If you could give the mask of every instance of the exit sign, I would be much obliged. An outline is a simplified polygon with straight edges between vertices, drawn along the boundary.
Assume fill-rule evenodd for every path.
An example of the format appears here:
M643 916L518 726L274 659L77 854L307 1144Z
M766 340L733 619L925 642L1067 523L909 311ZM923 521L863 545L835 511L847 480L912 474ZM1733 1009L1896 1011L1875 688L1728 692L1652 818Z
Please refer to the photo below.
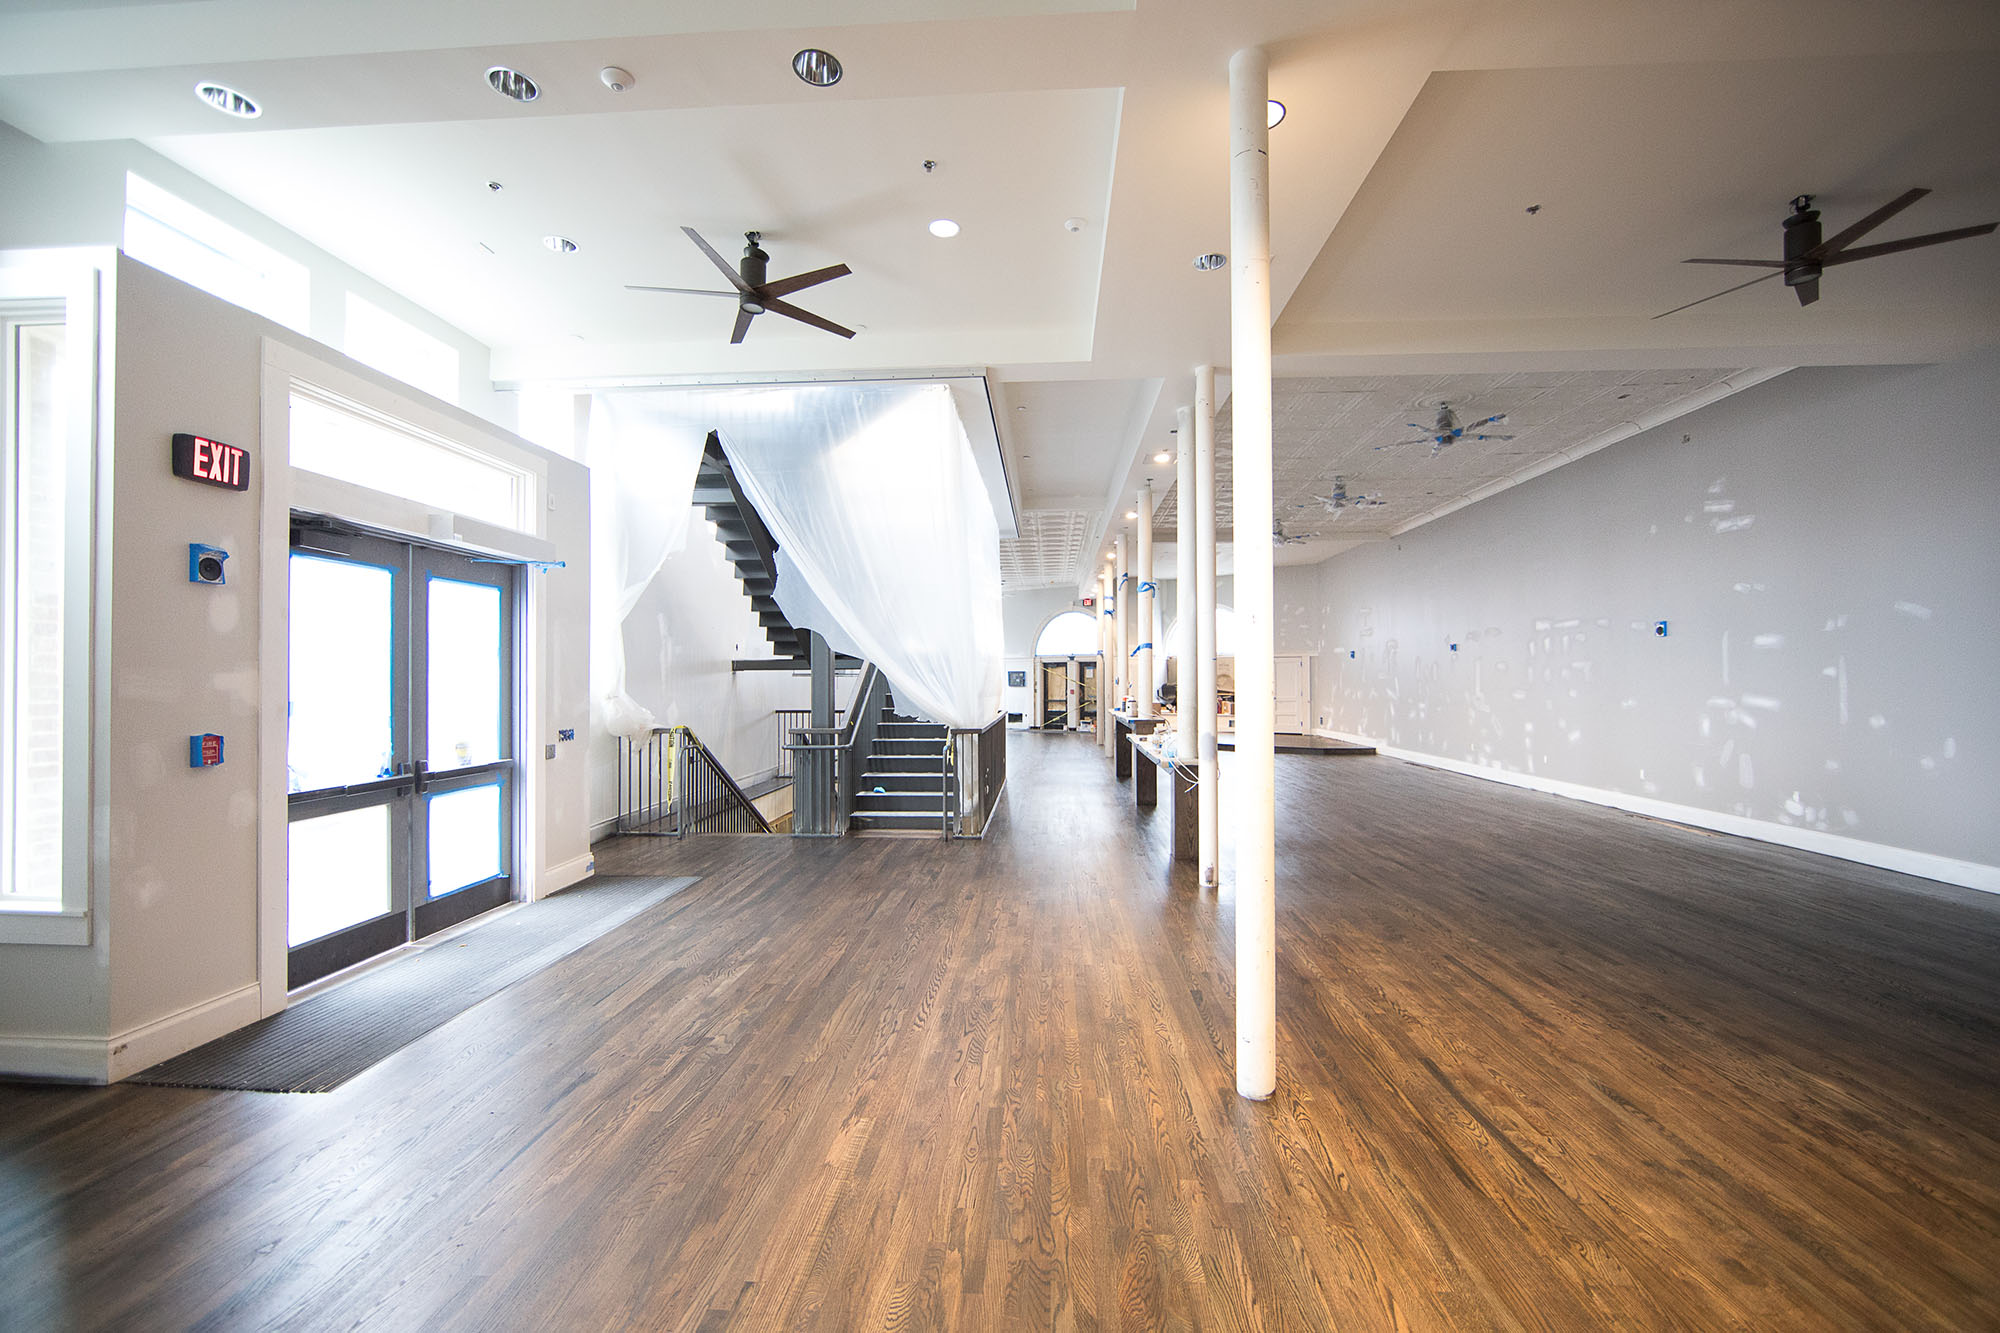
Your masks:
M243 491L249 489L250 457L246 449L192 434L180 433L172 437L172 465L174 474L187 479L232 490Z

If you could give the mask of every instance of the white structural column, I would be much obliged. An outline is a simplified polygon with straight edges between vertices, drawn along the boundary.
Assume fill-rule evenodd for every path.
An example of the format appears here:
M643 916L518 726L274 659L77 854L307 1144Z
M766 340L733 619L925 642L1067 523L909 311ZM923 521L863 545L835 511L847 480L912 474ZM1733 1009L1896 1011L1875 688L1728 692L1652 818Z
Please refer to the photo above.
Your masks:
M1112 572L1108 563L1099 573L1097 581L1098 595L1099 667L1097 681L1098 703L1097 728L1098 739L1107 756L1112 754L1114 730L1110 714L1113 705L1111 660L1115 645L1113 625L1114 604L1112 596Z
M1196 614L1195 452L1189 407L1177 408L1176 509L1176 631L1173 651L1177 664L1176 697L1176 752L1180 762L1196 762L1198 751L1197 709L1201 668L1197 665Z
M1115 675L1116 699L1121 701L1127 692L1130 679L1131 619L1130 572L1128 566L1126 537L1121 533L1115 540L1115 614L1116 634Z
M1275 1093L1275 784L1274 595L1272 463L1270 237L1267 105L1269 60L1260 48L1240 50L1230 61L1230 187L1232 386L1235 715L1236 957L1237 1088L1241 1096L1261 1100Z
M1195 698L1190 701L1196 712L1199 784L1197 796L1198 824L1198 862L1201 884L1214 888L1219 882L1219 822L1220 780L1217 708L1217 673L1215 469L1215 375L1213 367L1204 365L1196 371L1193 447L1195 474L1192 509L1195 516L1193 604L1195 635L1194 659L1198 672Z
M1154 561L1152 488L1149 480L1139 488L1136 495L1137 551L1134 658L1132 674L1137 717L1152 718L1156 714L1154 662L1156 587Z

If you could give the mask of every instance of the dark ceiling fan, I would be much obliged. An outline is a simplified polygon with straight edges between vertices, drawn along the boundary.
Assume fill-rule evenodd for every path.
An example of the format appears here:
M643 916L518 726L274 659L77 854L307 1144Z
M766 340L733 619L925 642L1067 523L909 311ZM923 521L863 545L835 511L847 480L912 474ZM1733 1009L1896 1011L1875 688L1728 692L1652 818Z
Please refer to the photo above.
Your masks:
M1823 268L1992 233L2000 223L1991 223L1948 230L1855 248L1852 243L1931 192L1925 188L1911 189L1829 239L1823 240L1819 212L1812 207L1813 195L1800 195L1791 202L1792 213L1783 220L1783 259L1769 260L1695 258L1683 263L1766 268L1772 272L1652 317L1661 318L1782 274L1786 285L1794 289L1802 306L1816 302Z
M739 269L733 267L691 227L682 226L682 230L732 283L733 291L717 291L627 284L627 290L728 297L737 300L739 311L730 340L732 344L742 343L755 316L770 311L848 339L853 337L855 332L780 299L790 294L848 274L852 271L843 263L767 282L768 254L761 248L759 231L745 231L746 247Z

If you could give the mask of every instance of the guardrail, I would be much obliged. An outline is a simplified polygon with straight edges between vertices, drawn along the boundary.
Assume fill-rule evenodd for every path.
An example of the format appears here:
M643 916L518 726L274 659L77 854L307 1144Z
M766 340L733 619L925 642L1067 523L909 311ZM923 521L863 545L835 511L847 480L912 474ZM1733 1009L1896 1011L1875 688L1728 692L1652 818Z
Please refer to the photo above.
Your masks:
M888 681L872 663L866 665L844 725L826 728L793 727L786 733L791 739L783 746L795 757L793 835L798 836L843 836L847 831L860 778L860 762L872 748L888 690Z
M811 708L774 710L778 723L778 757L775 775L780 778L795 777L795 753L787 743L793 731L811 728ZM847 711L843 709L835 709L835 725L841 724Z
M982 728L953 728L948 734L944 749L945 772L942 831L945 838L982 838L1005 786L1007 771L1006 746L1006 718L1004 712Z
M624 835L681 837L694 833L772 833L771 825L700 739L688 727L655 728L643 742L620 740L619 809L617 831Z

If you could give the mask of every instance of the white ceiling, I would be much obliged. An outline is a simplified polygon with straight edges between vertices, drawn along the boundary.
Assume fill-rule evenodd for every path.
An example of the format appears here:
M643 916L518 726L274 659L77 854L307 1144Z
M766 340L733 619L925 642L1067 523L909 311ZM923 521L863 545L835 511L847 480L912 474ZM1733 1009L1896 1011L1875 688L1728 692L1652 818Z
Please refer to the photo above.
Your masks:
M1990 0L1653 0L1444 0L1232 0L731 0L534 0L367 0L275 6L267 0L8 0L0 6L0 118L44 139L143 141L492 346L497 378L575 380L986 367L1024 536L1007 557L1019 581L1082 576L1143 475L1169 488L1172 468L1153 465L1201 361L1227 366L1227 272L1195 273L1193 255L1227 248L1226 63L1234 49L1265 44L1288 116L1271 143L1280 513L1338 473L1393 508L1339 518L1340 531L1406 520L1417 505L1478 493L1597 428L1619 390L1672 399L1736 368L1941 358L2000 338L2000 237L1829 270L1820 303L1801 310L1775 282L1657 321L1658 312L1727 285L1729 271L1680 265L1691 255L1773 255L1787 199L1815 193L1833 230L1913 185L1937 192L1883 229L1880 239L2000 218L2000 100L1991 95L2000 11ZM801 295L799 304L859 330L850 343L769 317L732 349L726 301L625 292L624 283L711 287L712 271L676 229L687 223L732 257L746 228L761 230L776 275L847 261L855 273ZM1373 451L1420 397L1448 392L1514 414L1525 453L1482 455L1461 444L1436 462ZM195 102L196 79L216 77L262 99L265 118L238 126ZM790 75L791 53L809 44L835 51L848 73L835 89L814 90ZM529 107L501 100L481 77L496 62L527 70L545 90ZM637 76L621 96L596 81L608 62ZM540 248L549 232L580 243L567 261ZM924 231L941 214L965 227L949 242ZM1323 558L1332 536L1283 557Z

